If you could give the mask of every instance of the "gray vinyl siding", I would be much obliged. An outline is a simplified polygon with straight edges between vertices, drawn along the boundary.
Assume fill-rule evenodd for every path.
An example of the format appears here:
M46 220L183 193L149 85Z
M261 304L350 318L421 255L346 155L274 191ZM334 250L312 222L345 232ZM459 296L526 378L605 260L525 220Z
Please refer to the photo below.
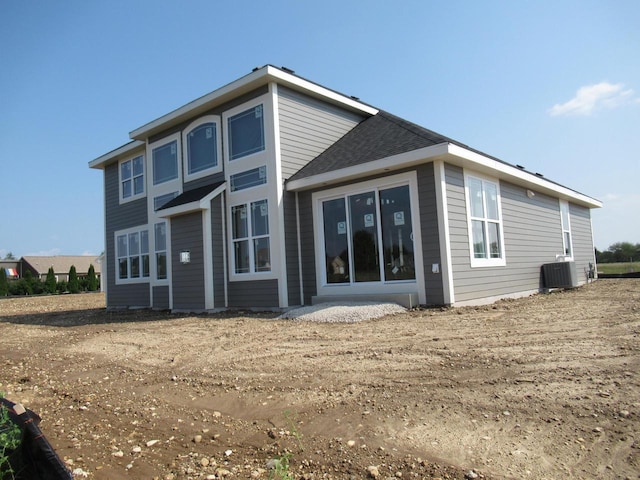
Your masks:
M225 308L225 272L224 265L226 257L224 238L223 236L224 230L224 216L222 210L222 196L218 196L211 201L211 226L212 230L211 235L213 258L213 277L214 299L214 308Z
M343 136L363 119L363 117L307 96L279 85L278 92L278 104L282 169L283 179L287 179L316 157Z
M169 286L153 286L153 303L152 308L159 310L165 310L170 308L169 297Z
M228 290L229 292L229 307L234 308L279 308L278 285L278 279L271 280L241 281L229 282Z
M433 163L420 165L417 169L420 223L422 242L422 252L425 280L426 303L432 305L440 305L444 303L443 281L442 274L432 274L432 265L437 263L441 266L440 271L442 271L442 259L439 240L438 217Z
M595 251L593 243L593 238L590 211L588 208L583 207L573 204L569 204L570 214L570 221L573 249L573 255L576 267L576 273L579 284L583 284L587 281L590 264L595 265Z
M171 218L171 245L173 310L191 310L200 311L205 309L204 275L203 220L202 213L200 211L193 213ZM190 252L190 263L184 265L180 261L180 252L186 250Z
M536 192L532 199L528 197L526 189L503 181L499 182L500 188L506 262L505 267L481 267L471 268L467 216L465 199L463 169L446 164L447 199L455 300L457 302L465 302L534 291L542 288L541 279L541 265L556 261L556 256L562 253L562 235L558 199Z
M301 305L300 271L299 270L297 215L296 206L296 197L294 193L289 192L285 192L283 201L284 215L285 240L286 262L286 269L288 292L288 306Z
M150 288L148 282L134 283L123 285L116 285L116 269L115 240L114 235L116 231L146 225L147 221L147 208L146 197L121 204L119 202L119 185L118 162L105 166L104 173L105 203L106 233L106 241L105 250L106 258L102 275L107 281L107 289L106 302L107 308L136 307L150 307Z
M315 241L312 206L312 195L310 191L298 192L298 202L300 225L302 272L302 280L305 306L311 304L312 299L317 293L315 254Z

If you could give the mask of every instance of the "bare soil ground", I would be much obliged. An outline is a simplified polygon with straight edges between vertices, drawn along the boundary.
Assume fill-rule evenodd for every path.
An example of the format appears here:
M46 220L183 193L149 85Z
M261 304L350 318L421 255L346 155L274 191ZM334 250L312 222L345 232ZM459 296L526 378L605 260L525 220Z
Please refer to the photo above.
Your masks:
M195 316L145 311L106 311L102 293L0 300L0 392L40 414L45 435L78 478L113 479L136 478L158 479L275 478L271 460L289 458L288 471L294 479L406 478L640 479L640 279L601 280L581 288L475 308L419 310L353 324L300 322L275 319L276 314L241 312Z

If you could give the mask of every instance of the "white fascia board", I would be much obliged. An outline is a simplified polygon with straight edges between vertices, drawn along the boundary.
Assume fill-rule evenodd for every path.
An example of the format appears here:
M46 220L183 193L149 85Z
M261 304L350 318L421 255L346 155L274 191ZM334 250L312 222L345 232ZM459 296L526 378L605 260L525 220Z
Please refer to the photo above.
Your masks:
M373 175L409 167L435 160L441 159L448 163L510 181L534 190L553 195L590 208L602 208L602 202L528 172L457 145L449 143L442 143L436 145L333 171L287 182L287 191L296 191L325 186Z
M144 139L151 135L212 108L261 86L273 81L295 88L305 90L310 93L341 104L352 109L374 115L378 110L349 97L343 95L269 65L252 72L169 113L130 132L130 139Z
M601 201L580 193L514 166L496 160L454 144L449 144L449 152L450 156L447 160L456 165L489 174L522 186L558 197L591 208L601 208L603 205Z
M322 186L326 186L360 178L366 175L373 175L378 173L382 173L424 163L442 155L446 155L448 152L446 143L439 144L364 163L329 172L324 173L287 182L286 187L288 191L297 191Z
M89 162L89 167L91 168L102 169L107 164L120 159L133 153L138 149L143 150L146 145L144 141L134 140Z
M215 189L200 200L198 200L162 210L157 213L160 218L170 218L176 216L203 210L209 209L211 200L226 190L226 182Z

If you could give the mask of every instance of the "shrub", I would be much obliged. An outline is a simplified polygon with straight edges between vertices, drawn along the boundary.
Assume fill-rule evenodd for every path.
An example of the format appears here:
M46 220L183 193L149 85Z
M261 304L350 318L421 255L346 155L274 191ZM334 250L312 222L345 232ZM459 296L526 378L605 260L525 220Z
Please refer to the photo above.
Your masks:
M6 272L4 268L0 268L0 296L5 296L8 294L9 290L9 284L6 276Z
M71 293L79 293L80 291L80 287L77 274L76 269L74 265L72 265L69 270L68 291Z
M88 272L87 283L87 290L93 292L97 290L99 285L98 286L98 281L97 277L95 273L95 270L92 264L90 264Z
M45 289L48 293L52 294L56 292L57 284L57 283L53 267L50 267L48 271L45 283Z

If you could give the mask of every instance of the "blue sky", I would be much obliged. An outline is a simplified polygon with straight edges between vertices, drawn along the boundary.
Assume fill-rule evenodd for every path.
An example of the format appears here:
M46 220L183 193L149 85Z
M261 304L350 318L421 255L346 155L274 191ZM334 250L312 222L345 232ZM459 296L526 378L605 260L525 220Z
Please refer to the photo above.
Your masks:
M132 130L267 63L294 69L299 75L366 102L514 164L522 164L530 170L604 202L604 208L593 211L594 241L601 251L616 241L640 242L640 28L640 2L635 0L489 1L241 1L60 1L0 2L0 256L100 254L104 247L102 171L89 169L87 162L127 142Z

